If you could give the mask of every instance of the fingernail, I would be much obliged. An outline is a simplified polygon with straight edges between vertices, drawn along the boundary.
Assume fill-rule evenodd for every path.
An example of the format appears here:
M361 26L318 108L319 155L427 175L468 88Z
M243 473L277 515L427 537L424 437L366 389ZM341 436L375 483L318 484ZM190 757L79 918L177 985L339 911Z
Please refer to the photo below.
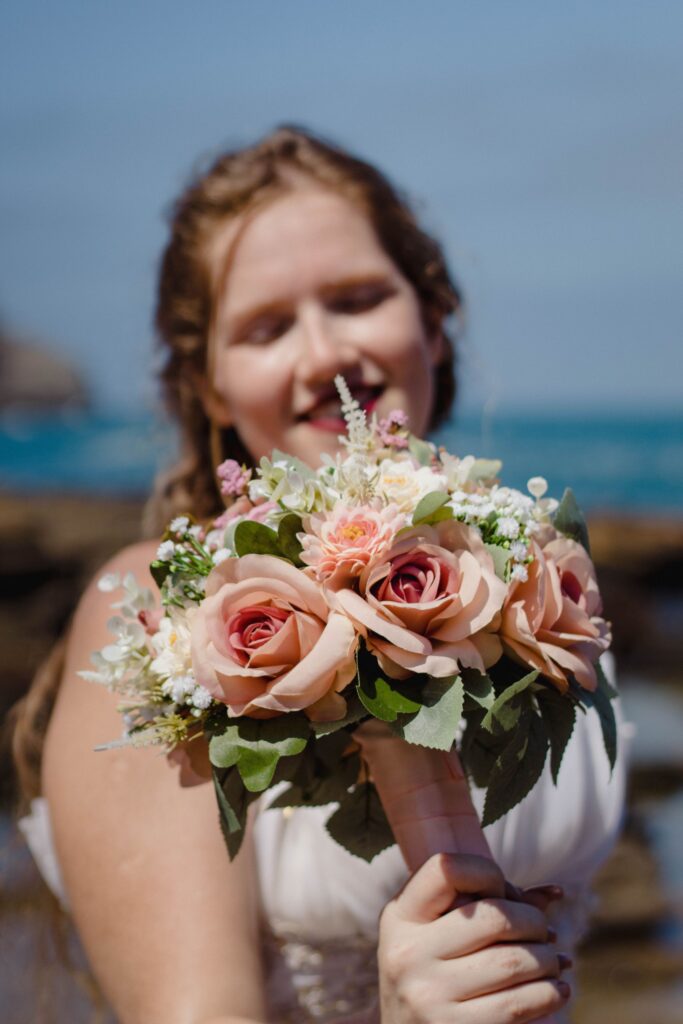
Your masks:
M552 943L557 941L557 933L554 928L548 926L547 933L547 941Z
M560 971L565 970L569 968L573 965L573 961L571 957L564 953L560 952L557 956Z
M543 894L549 899L554 900L561 899L564 895L564 891L561 886L554 884L548 884L531 887L526 891L531 892L535 892Z
M567 982L563 981L558 981L556 984L559 991L563 998L567 999L571 994L571 990L570 986Z

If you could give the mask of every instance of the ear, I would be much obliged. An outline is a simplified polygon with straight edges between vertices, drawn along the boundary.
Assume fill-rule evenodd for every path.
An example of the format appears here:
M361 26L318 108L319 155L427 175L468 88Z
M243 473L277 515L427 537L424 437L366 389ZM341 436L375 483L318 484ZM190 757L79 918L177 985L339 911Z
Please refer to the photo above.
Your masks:
M195 374L193 381L194 385L207 417L212 423L222 428L231 427L232 419L228 406L225 400L214 388L203 374Z

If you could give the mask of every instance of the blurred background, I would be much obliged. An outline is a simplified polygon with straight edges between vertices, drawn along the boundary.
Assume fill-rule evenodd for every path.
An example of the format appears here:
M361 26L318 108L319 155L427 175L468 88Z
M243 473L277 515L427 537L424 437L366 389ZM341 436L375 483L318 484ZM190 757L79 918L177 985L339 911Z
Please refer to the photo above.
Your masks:
M32 673L62 630L84 583L108 555L138 535L141 507L155 471L173 455L174 434L157 409L151 320L157 262L165 237L165 211L199 161L226 146L245 144L280 122L302 123L378 164L408 193L425 224L442 240L467 299L467 332L461 343L460 405L439 439L455 451L503 457L507 481L522 487L530 472L546 475L556 496L570 483L587 513L615 647L627 716L636 724L628 815L622 840L598 882L592 930L582 953L577 1022L673 1022L683 1019L683 540L683 388L681 270L683 226L683 9L678 2L502 3L296 0L120 2L116 6L66 0L51 7L33 0L5 0L0 48L0 226L0 645L3 656L0 709L3 713L27 689ZM11 821L14 793L5 749L0 824L0 947L0 991L7 1024L39 1019L75 1022L91 1019L87 992L53 962L47 938L45 893Z

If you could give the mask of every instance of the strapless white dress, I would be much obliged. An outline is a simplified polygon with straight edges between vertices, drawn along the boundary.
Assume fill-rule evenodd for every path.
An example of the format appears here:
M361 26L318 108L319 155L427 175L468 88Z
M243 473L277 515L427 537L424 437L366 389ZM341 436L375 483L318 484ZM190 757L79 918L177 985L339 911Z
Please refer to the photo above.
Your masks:
M272 793L258 803L255 830L263 924L263 945L271 1019L282 1023L337 1020L372 1021L377 991L376 950L380 911L407 879L407 869L397 846L386 849L370 865L348 853L331 839L323 826L331 808L267 809ZM549 911L558 934L558 949L571 953L584 928L590 908L590 879L612 847L623 814L627 753L633 729L618 716L620 738L618 762L611 777L596 712L580 715L565 753L556 788L547 765L534 790L513 810L485 830L492 852L508 879L522 887L551 882L564 886L566 896ZM49 812L45 799L38 799L19 825L48 884L66 907L67 902L51 837ZM484 794L474 791L474 800L480 812Z

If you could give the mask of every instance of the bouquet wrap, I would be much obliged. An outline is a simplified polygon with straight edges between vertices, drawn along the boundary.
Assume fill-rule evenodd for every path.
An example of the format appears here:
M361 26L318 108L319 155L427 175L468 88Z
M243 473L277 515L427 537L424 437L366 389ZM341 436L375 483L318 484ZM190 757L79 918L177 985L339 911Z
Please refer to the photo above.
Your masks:
M356 735L394 836L409 869L414 872L433 855L439 853L473 854L493 859L472 800L467 780L457 751L444 752L414 745L392 734L386 727L376 722L367 722L357 731Z

